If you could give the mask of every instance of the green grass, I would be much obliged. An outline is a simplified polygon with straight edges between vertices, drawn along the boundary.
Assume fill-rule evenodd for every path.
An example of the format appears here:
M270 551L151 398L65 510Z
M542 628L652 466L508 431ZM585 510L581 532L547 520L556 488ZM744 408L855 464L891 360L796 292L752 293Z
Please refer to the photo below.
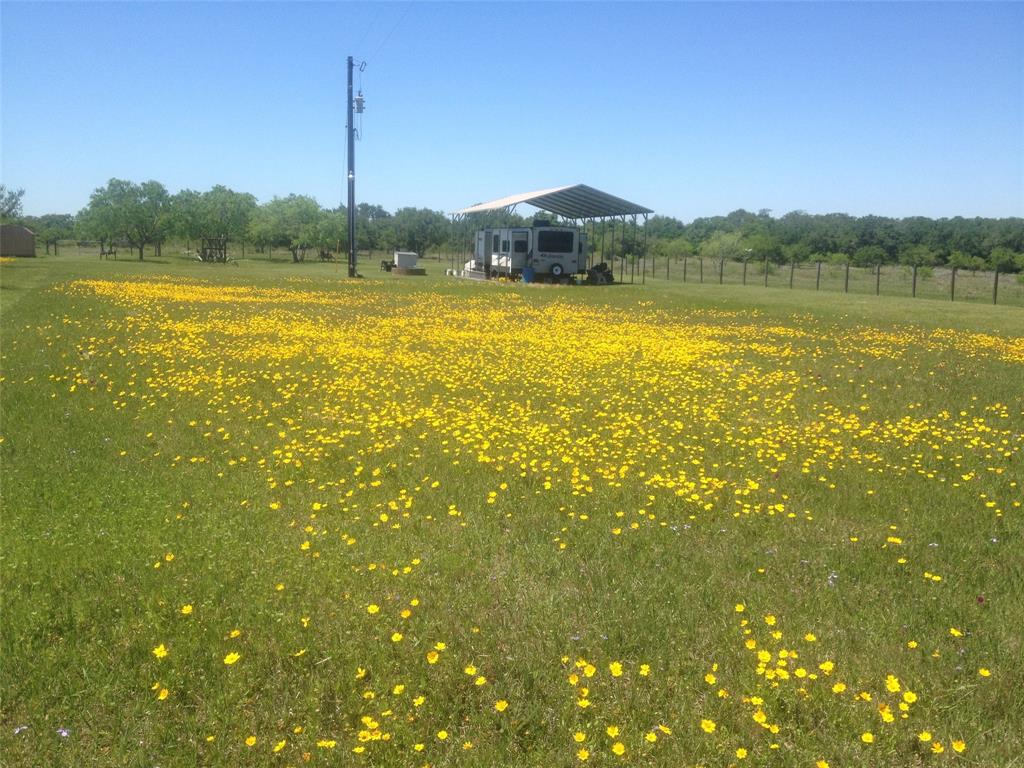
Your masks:
M1021 532L1023 314L1019 308L867 295L649 280L647 285L571 289L445 280L441 261L422 280L381 274L369 258L362 282L345 281L339 265L246 259L235 265L201 265L168 255L158 261L104 261L68 250L61 256L2 265L2 439L0 753L9 765L559 765L620 765L1012 765L1024 749ZM773 681L757 671L759 650L797 652ZM447 645L434 665L426 657L439 641ZM878 704L889 703L895 722L883 722ZM897 704L913 690L906 720ZM922 730L945 749L934 756Z

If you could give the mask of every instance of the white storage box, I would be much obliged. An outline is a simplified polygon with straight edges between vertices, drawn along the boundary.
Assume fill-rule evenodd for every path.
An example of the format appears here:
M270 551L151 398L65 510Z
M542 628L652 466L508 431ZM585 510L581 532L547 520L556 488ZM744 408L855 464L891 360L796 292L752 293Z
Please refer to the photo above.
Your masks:
M413 252L394 251L394 265L401 268L415 268L417 264L418 254Z

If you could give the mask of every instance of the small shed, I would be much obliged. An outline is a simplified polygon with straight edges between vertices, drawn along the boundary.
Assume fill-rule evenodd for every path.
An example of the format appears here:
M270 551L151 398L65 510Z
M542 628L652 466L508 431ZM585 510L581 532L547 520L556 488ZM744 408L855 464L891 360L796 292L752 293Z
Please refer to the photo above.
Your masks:
M418 254L414 252L404 251L394 251L394 266L402 268L414 268L417 266Z
M389 271L397 275L403 275L422 276L426 275L426 270L422 268L417 267L418 255L416 252L406 251L394 251L393 264Z
M0 256L32 257L36 255L35 235L29 228L15 224L2 224L0 228Z

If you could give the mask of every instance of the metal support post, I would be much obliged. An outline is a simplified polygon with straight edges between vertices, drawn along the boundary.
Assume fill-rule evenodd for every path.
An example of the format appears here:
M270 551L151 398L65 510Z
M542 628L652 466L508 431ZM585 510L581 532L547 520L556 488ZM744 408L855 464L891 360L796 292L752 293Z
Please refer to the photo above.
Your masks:
M353 278L357 275L357 264L355 228L355 186L354 153L353 88L353 56L348 56L347 61L347 114L348 198L347 217L348 233L348 277Z

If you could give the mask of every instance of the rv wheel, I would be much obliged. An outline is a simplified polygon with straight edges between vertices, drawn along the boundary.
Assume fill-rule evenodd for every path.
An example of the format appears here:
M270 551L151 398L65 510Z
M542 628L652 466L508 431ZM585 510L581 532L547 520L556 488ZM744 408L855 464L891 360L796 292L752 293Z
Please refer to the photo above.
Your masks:
M551 266L550 271L553 276L557 278L561 277L564 271L561 264L556 263Z

